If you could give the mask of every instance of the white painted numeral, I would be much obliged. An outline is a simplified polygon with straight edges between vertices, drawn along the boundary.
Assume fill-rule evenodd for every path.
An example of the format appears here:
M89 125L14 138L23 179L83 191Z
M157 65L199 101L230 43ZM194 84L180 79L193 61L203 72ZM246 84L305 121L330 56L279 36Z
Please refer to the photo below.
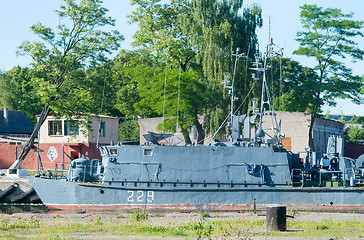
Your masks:
M128 195L127 200L129 202L134 202L135 200L138 202L143 202L145 198L144 199L145 191L135 191L137 192L130 190L127 191ZM146 194L146 201L149 202L154 202L154 191L147 191ZM135 198L136 196L136 199Z
M147 194L147 202L154 202L154 191L148 191Z
M134 191L130 191L129 189L128 194L127 201L129 202L133 202L134 200Z
M138 194L137 201L139 202L143 202L144 191L137 191L137 196Z

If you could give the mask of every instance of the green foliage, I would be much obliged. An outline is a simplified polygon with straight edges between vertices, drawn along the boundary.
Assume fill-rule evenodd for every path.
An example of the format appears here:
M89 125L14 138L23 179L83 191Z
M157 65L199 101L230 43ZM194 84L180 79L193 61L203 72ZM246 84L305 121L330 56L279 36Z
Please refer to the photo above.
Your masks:
M364 140L364 125L361 125L361 127L355 125L351 125L347 127L344 132L345 136L345 141L348 142L355 142L355 140Z
M222 77L222 73L227 71L232 73L233 63L230 53L240 46L242 52L248 53L251 58L256 52L257 42L255 29L262 26L261 9L255 5L251 8L247 8L243 10L243 15L238 14L243 4L243 0L235 1L199 0L187 1L187 13L181 16L183 24L183 33L187 38L191 48L195 49L196 59L196 63L201 65L205 77L210 81L219 81Z
M295 112L311 112L315 103L314 100L314 89L316 89L316 73L310 68L304 67L294 60L288 58L276 59L271 59L271 69L267 73L267 78L268 84L272 86L272 95L274 98L274 102L276 110ZM282 79L278 81L276 80L281 78L282 73Z
M95 224L97 225L101 225L104 223L101 221L101 217L100 216L96 219Z
M197 239L202 239L204 237L210 237L213 231L213 229L212 225L205 221L201 221L200 219L195 225L195 230L197 235Z
M197 83L191 75L200 74L199 85L205 93L191 97L186 101L182 101L182 106L190 101L194 104L191 108L193 115L189 109L187 114L181 113L181 129L188 144L188 132L191 126L196 126L200 138L204 138L204 126L209 131L215 131L227 114L229 100L222 92L221 83L223 72L232 72L233 67L231 55L231 51L239 47L251 56L256 52L257 42L255 30L262 25L260 8L254 6L250 9L244 9L243 14L239 14L243 1L229 1L207 0L181 1L173 0L166 4L161 4L159 0L146 1L140 0L134 0L130 3L137 6L136 10L129 16L131 23L138 23L139 29L135 35L134 45L149 51L156 59L160 63L159 68L166 63L175 69L180 68L183 74L189 72L186 79L192 80ZM245 96L251 84L247 79L248 66L240 63L238 72L244 72L237 77L238 96ZM205 118L207 124L201 125L196 115L208 113ZM163 88L164 72L159 72L159 89ZM161 112L146 107L143 102L143 107L150 116L154 112ZM187 92L191 89L183 90L184 86L181 85L181 91ZM168 102L167 109L175 104ZM173 107L173 114L168 116L175 116L175 107ZM152 97L152 103L159 96ZM168 75L173 74L173 71L168 71ZM130 87L138 85L134 82ZM176 88L173 95L177 93ZM248 104L245 104L245 111ZM215 118L210 120L210 116Z
M147 220L148 218L148 212L147 212L143 210L138 209L136 210L130 215L130 219L133 221L138 221L136 222Z
M200 215L202 219L206 219L204 218L210 217L210 203L205 204L200 202L196 202L195 205L195 207L197 211Z
M31 228L38 228L40 225L40 223L38 219L34 218L30 220L29 221L28 223Z
M39 239L45 239L92 238L98 238L99 234L106 238L122 238L126 236L135 236L141 238L150 236L161 237L211 238L218 239L229 238L249 239L255 236L276 237L284 237L288 239L299 237L313 238L322 237L330 237L335 236L339 238L349 238L361 236L364 229L364 225L363 221L357 220L355 214L345 219L335 219L322 217L322 220L304 220L300 217L287 219L287 229L292 231L276 232L266 232L266 217L260 217L256 215L244 214L234 217L228 217L217 214L215 218L208 222L200 219L192 218L190 214L183 216L173 214L164 219L151 217L146 221L130 221L126 218L119 218L115 215L90 215L90 220L86 221L87 216L79 217L56 218L40 217L40 220L30 220L26 217L18 216L16 220L12 217L3 216L0 220L0 234L1 238L10 239L15 239L31 237ZM301 213L295 214L299 216Z
M138 122L135 120L127 120L119 124L119 141L139 141L140 135L140 128Z
M42 103L40 102L40 98L38 94L37 88L31 80L40 76L32 69L26 68L22 68L18 66L6 72L0 74L0 108L6 107L10 110L18 110L23 111L32 122L36 124L36 115L40 113L42 108Z
M356 116L352 118L349 122L351 123L364 124L364 116Z
M146 109L143 111L139 111L135 106L137 102L141 100L139 93L139 83L143 78L147 79L152 76L160 72L158 65L153 57L151 57L147 51L128 51L122 50L114 60L112 70L112 78L114 81L116 92L116 97L114 103L116 108L127 118L136 118L138 115L144 117L151 117L156 115L152 110Z
M145 49L147 49L163 63L170 62L176 65L182 65L183 71L186 71L186 66L195 53L189 48L186 36L183 35L182 30L183 23L180 18L180 16L185 14L186 10L186 0L179 1L173 0L166 4L161 4L159 0L143 1L145 0L132 0L130 5L136 5L136 10L129 15L130 23L138 23L139 28L135 34L133 45Z
M39 228L40 226L39 220L38 220L34 218L27 221L24 219L18 219L12 222L5 218L1 218L3 219L0 219L0 230L2 231L6 231L20 229L35 228Z
M56 32L40 23L30 26L31 31L43 41L30 43L29 41L23 42L17 53L23 55L29 55L34 61L33 66L35 70L43 75L32 79L43 104L50 106L54 113L59 114L70 113L70 111L84 112L83 106L92 96L88 90L88 86L80 84L80 79L85 78L84 67L105 60L105 54L118 49L119 43L123 38L117 31L113 30L102 31L104 27L110 26L114 26L116 21L106 16L107 10L101 6L102 1L98 0L81 0L78 5L75 0L66 0L65 5L61 5L59 10L56 11L59 19L59 24Z
M313 141L313 128L315 117L320 113L322 104L327 104L333 106L336 98L347 98L352 100L356 103L360 103L362 99L360 95L360 90L364 85L360 77L352 74L352 70L346 66L342 60L349 57L353 60L363 60L364 51L358 48L354 37L363 37L361 30L364 22L352 20L353 14L345 14L339 9L329 8L325 9L316 5L308 5L306 4L301 7L301 22L305 31L298 32L296 40L300 43L298 50L294 51L294 54L306 56L314 60L310 62L314 64L313 68L318 76L312 80L312 87L313 105L308 109L311 116L311 120L309 134L309 145L315 152Z
M261 9L256 5L241 11L243 1L192 0L194 1L187 1L187 11L185 15L180 16L182 22L184 23L182 27L184 35L187 37L190 48L195 50L195 55L194 62L209 84L211 91L212 99L210 107L206 109L207 113L204 126L208 128L206 132L215 132L228 114L229 108L229 97L223 89L221 82L224 72L233 73L234 63L234 59L230 54L238 48L252 59L257 51L257 42L256 29L262 26ZM242 102L247 95L253 84L249 70L249 66L247 62L240 62L237 66L235 81L236 96L237 96L236 106L243 105L239 113L246 113L248 106L248 102ZM254 97L255 92L250 97Z
M301 6L301 21L305 30L297 33L297 40L300 45L298 50L294 51L294 54L306 56L313 59L314 69L317 73L317 78L315 79L314 92L314 105L310 113L316 115L319 111L321 106L326 103L335 105L334 98L348 98L359 104L362 99L360 97L360 88L364 86L359 76L353 75L351 70L341 60L350 57L354 60L363 60L364 51L358 48L354 38L364 36L361 30L364 22L352 20L353 14L343 14L340 9L335 9L329 8L325 9L316 5L308 5Z
M116 92L119 87L117 83L113 78L113 61L108 61L108 62L100 64L89 66L83 78L79 79L79 86L81 86L78 91L82 94L82 105L80 105L80 111L84 112L93 113L114 116L121 116L120 110L117 110L115 106Z
M179 68L170 68L160 64L153 57L145 52L128 52L122 51L115 61L114 69L115 79L120 82L120 87L116 95L116 106L123 114L135 118L136 116L149 117L160 116L164 113L166 117L171 117L171 120L165 125L172 128L164 129L165 130L175 131L175 125L173 126L170 121L174 121L174 125L177 120L176 116L178 111L178 124L181 129L187 132L193 125L199 125L197 120L198 114L203 114L206 108L211 104L209 91L210 89L204 80L202 76L195 71L190 70L185 72L180 72Z

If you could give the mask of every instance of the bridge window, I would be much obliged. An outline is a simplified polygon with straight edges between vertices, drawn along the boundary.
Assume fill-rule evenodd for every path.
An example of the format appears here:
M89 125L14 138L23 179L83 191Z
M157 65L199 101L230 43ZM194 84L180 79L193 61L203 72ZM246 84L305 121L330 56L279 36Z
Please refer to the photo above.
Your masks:
M153 148L143 148L143 155L146 156L153 156Z
M109 148L110 157L111 156L117 156L118 154L118 149L116 148Z

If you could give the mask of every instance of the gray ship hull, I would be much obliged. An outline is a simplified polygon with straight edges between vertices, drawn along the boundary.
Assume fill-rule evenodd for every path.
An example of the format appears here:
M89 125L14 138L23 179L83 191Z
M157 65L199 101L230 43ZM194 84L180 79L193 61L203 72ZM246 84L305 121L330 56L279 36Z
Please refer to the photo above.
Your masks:
M102 159L92 159L91 162L85 157L73 160L65 178L54 179L30 178L31 183L45 205L51 208L99 209L135 208L158 209L158 208L195 209L203 204L213 209L238 210L274 204L291 205L295 208L325 208L362 209L364 205L364 156L357 160L344 158L338 148L344 144L337 144L338 137L332 136L334 140L328 144L330 158L337 157L335 169L318 169L318 154L312 152L307 148L302 156L284 149L282 142L281 125L276 119L265 76L268 60L279 52L271 52L274 46L271 42L265 55L263 68L259 67L258 57L254 70L263 73L263 78L260 110L252 106L252 115L246 114L238 116L234 115L234 102L236 98L234 91L234 76L231 86L227 86L227 78L224 86L229 89L231 100L230 126L231 134L222 140L215 139L216 134L208 145L199 145L177 146L168 140L172 134L159 134L150 132L144 135L147 142L141 146L135 146L124 143L111 144L99 147ZM243 55L236 52L235 67L238 61ZM263 122L270 123L272 126L263 126ZM250 134L254 127L255 135ZM219 130L225 125L225 120ZM243 124L244 130L239 129Z
M330 209L341 210L364 210L364 188L341 187L331 188L304 188L278 187L274 188L261 186L253 187L237 186L229 184L223 184L219 187L181 187L173 185L171 187L164 183L155 183L155 186L143 187L121 186L98 184L80 183L38 178L30 178L30 181L45 205L52 209L83 209L106 210L139 208L152 209L195 210L201 204L214 210L236 210L253 209L254 205L258 208L268 205L275 204L284 204L295 209L306 209L325 210Z

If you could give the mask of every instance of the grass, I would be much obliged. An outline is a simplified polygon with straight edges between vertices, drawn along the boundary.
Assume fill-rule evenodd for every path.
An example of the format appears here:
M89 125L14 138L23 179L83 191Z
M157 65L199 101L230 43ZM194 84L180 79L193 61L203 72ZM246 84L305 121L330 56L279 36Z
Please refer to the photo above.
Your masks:
M195 238L200 239L208 237L222 238L226 237L246 239L255 236L284 236L288 237L293 236L316 237L335 237L339 238L346 237L363 236L364 228L364 222L357 221L354 213L350 219L342 220L324 219L320 221L300 221L293 218L287 219L287 227L288 231L282 232L271 232L266 230L266 226L265 217L251 216L247 217L243 214L241 218L226 218L220 217L218 213L211 217L203 219L198 217L175 220L162 216L153 216L143 211L137 211L129 214L129 217L121 218L117 216L103 215L84 217L83 216L70 218L65 215L56 215L56 217L50 217L45 220L41 217L26 220L21 217L12 218L0 216L0 239L17 239L26 237L36 239L54 239L77 238L82 235L94 236L96 238L101 235L106 236L155 236L187 238Z

